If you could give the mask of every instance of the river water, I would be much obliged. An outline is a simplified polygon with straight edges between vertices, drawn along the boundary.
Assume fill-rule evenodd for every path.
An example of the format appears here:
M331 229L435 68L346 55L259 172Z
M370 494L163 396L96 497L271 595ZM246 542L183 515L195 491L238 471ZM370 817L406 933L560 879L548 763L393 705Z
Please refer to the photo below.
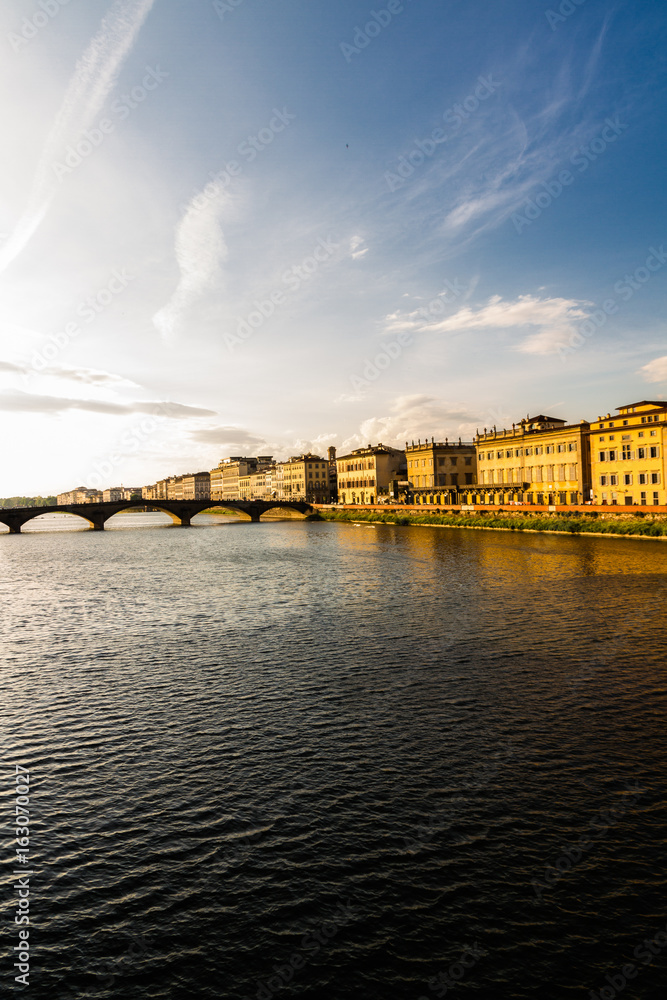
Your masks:
M667 995L665 879L666 547L658 541L299 521L247 522L201 514L189 530L173 526L158 514L125 513L96 533L64 515L32 521L22 535L0 538L3 583L2 772L0 807L8 826L14 822L15 764L30 772L30 987L15 984L11 960L4 951L2 994L65 1000L76 998L271 998L418 1000L425 997L544 998L628 997L661 1000ZM4 839L2 872L8 946L18 944L15 844Z

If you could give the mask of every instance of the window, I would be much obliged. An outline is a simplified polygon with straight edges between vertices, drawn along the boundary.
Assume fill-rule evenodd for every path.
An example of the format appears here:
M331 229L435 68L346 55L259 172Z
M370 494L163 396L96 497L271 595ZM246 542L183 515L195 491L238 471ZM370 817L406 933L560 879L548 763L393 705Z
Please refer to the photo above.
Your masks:
M630 445L622 445L622 452L621 456L622 460L630 460L632 456L631 453L631 449Z
M555 453L554 452L555 447L552 443L552 445L547 445L546 448L546 453L549 454Z
M500 451L498 451L497 454L497 458L500 459L503 457L503 453Z
M633 477L632 474L624 474L623 479L623 483L627 486L632 485L633 481Z
M614 427L614 423L613 421L608 424L608 427Z
M631 435L630 434L626 434L622 435L622 441L627 441L631 440Z
M535 454L538 455L544 454L543 453L543 447L541 446L536 446L535 450Z
M464 464L469 466L470 465L472 460L471 456L466 456L464 459Z
M602 474L599 478L600 486L606 486L607 484L607 476Z
M564 444L558 444L557 449L558 453L564 452L566 449L566 445Z
M651 484L659 484L660 482L660 473L656 472L652 472L651 475Z
M456 466L458 461L457 457L453 456L450 459L451 465ZM499 455L500 458L503 455Z
M658 492L653 492L653 502L654 506L659 504L659 496Z
M568 451L572 452L576 452L577 450L577 443L575 442L570 442L568 445Z
M603 463L606 459L606 452L600 450L599 455L599 461Z
M650 458L655 458L659 457L659 450L657 446L653 446L651 447L650 448Z
M638 434L639 439L644 437L644 433L645 432L641 431Z
M647 496L646 492L641 492L640 495L640 501L641 505L646 505L646 500Z
M650 436L656 436L656 431L652 430L650 432Z
M647 418L646 417L642 417L641 420L642 423L646 423L647 422Z
M533 453L533 448L531 447L527 447L525 450L525 455L527 456L531 456Z
M445 459L441 457L439 458L438 459L438 466L441 467L445 465ZM480 452L480 460L484 460L484 454Z
M610 484L611 486L615 486L618 485L618 477L616 474L612 474L609 478Z
M608 454L609 460L610 461L615 461L616 459L617 452L614 450L610 450Z
M622 422L623 426L627 426L629 422L628 420L623 420Z
M611 441L615 440L615 435L609 435L609 440ZM610 426L612 426L611 424Z
M605 440L605 436L600 436L599 440L600 442L604 442Z
M640 473L639 476L639 482L642 486L646 484L648 480L647 475L646 473Z
M506 458L511 458L513 453L511 449L507 449L509 450L506 450L505 455Z
M637 457L640 459L644 459L646 456L646 449L643 447L639 447L637 450Z

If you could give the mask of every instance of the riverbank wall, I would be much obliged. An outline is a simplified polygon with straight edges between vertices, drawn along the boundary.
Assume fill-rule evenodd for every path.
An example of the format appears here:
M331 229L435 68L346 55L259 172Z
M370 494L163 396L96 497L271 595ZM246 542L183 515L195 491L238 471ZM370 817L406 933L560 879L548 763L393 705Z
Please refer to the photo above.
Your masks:
M461 506L457 507L438 506L429 508L424 505L378 505L372 506L350 505L317 505L316 510L323 519L348 522L374 522L404 525L428 525L464 528L625 536L632 536L667 540L667 507L627 508L594 507L590 506L560 508L538 507Z

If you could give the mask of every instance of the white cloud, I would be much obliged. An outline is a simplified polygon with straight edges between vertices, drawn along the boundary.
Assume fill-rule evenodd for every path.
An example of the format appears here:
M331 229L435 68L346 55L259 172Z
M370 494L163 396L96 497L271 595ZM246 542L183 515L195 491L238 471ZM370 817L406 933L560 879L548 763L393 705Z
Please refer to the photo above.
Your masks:
M485 306L476 309L466 305L451 316L439 322L421 325L421 329L436 333L457 333L469 329L506 329L523 330L527 327L532 327L536 330L514 348L524 353L543 355L556 353L559 346L568 343L570 336L576 331L576 325L588 317L589 313L587 307L590 303L557 297L553 298L541 298L528 294L511 301L502 299L500 295L492 296ZM415 313L407 315L406 319L414 318Z
M177 419L186 419L192 417L208 417L217 415L212 410L168 401L141 401L126 403L100 400L82 399L27 393L17 389L0 393L0 411L11 412L27 412L49 414L61 413L70 410L79 410L103 414L125 416L138 413Z
M368 418L361 424L359 432L346 439L342 445L342 453L379 442L403 449L406 442L420 437L424 439L434 437L438 440L472 437L481 418L464 406L446 403L432 396L420 394L397 397L388 415Z
M223 215L230 202L230 196L221 182L214 181L191 200L176 230L175 253L180 272L179 283L169 302L154 315L153 322L165 340L172 340L178 331L182 313L207 290L216 286L222 278L222 263L227 259L228 253L221 226Z
M367 247L360 249L364 241L361 236L355 235L350 239L350 255L354 260L359 259L366 255L368 252L369 248Z
M37 369L28 364L0 360L0 371L23 376L24 378L41 376L76 382L99 387L128 387L137 388L138 384L123 376L95 369L53 365Z
M45 145L35 175L27 206L10 237L0 250L0 272L4 270L23 250L46 215L59 184L54 171L54 163L62 158L68 145L76 142L84 130L92 125L114 87L120 69L153 5L154 0L115 0L77 65L61 106Z
M639 372L647 382L652 383L667 382L667 355L656 358L639 369Z

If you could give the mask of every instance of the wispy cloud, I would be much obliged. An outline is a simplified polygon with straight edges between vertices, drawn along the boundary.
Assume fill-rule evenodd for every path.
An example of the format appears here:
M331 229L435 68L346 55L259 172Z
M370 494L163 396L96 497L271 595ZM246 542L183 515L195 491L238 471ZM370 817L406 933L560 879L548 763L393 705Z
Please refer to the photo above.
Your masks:
M190 436L193 441L202 444L215 445L231 453L255 453L266 446L266 440L251 433L237 426L228 425L197 429L191 432Z
M175 252L180 272L179 283L169 302L154 315L153 322L165 340L172 340L177 335L183 313L206 291L216 286L222 278L222 265L227 258L228 252L221 226L223 215L230 202L230 196L220 181L207 185L206 191L195 196L190 202L176 230Z
M67 146L76 142L84 130L93 124L114 86L120 69L153 5L154 0L114 0L99 29L77 64L60 109L47 140L39 162L26 208L9 238L0 250L0 273L23 251L47 213L58 186L53 164L63 156Z
M167 401L140 401L128 403L119 403L108 401L79 399L46 395L31 394L17 390L0 393L0 411L9 412L27 412L47 414L54 414L74 410L96 413L123 416L138 414L158 415L174 419L183 419L216 416L215 411L198 407Z
M647 382L654 383L667 382L667 355L655 359L640 368L639 372Z
M95 369L79 368L64 366L47 366L38 370L30 365L0 360L0 371L25 376L45 376L101 387L107 386L120 387L138 387L136 383L123 376Z
M591 303L557 297L543 298L528 294L511 301L502 299L500 295L492 296L485 305L478 308L463 306L454 314L442 320L430 322L424 320L422 311L398 312L385 317L385 332L408 330L416 332L441 333L457 333L473 329L510 329L519 332L531 327L535 330L513 347L516 351L539 355L556 353L560 345L567 343L576 329L576 325L588 317Z

